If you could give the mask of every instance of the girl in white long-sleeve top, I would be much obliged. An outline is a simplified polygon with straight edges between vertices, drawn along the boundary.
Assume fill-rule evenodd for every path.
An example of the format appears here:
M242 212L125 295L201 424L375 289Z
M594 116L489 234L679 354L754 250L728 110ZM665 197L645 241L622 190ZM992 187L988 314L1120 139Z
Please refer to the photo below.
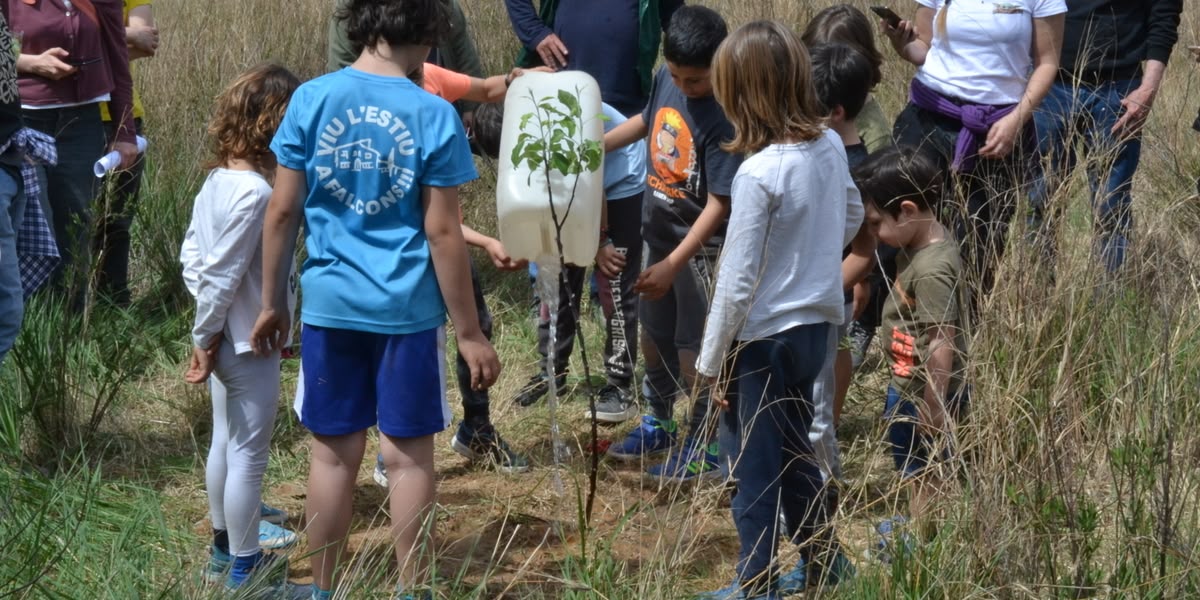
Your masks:
M749 24L730 35L717 52L712 73L715 94L736 130L728 151L754 153L739 168L732 187L732 210L697 369L700 374L714 379L724 370L732 379L725 399L723 453L730 457L737 488L731 507L741 546L736 582L719 597L772 598L795 592L796 582L779 576L775 553L780 510L785 513L789 537L800 545L808 584L829 583L846 574L847 565L826 522L827 497L807 436L812 417L813 384L827 356L828 329L844 320L840 253L858 231L864 213L858 192L847 171L845 151L838 135L823 126L812 89L810 60L797 34L780 23L762 21Z
M283 67L264 64L243 74L221 93L208 131L213 151L212 168L196 198L191 221L181 252L184 278L197 303L192 333L194 348L186 379L194 384L209 380L213 406L213 436L206 466L206 482L214 537L207 579L224 581L227 588L240 588L257 572L265 573L271 560L259 547L259 533L261 492L280 389L279 351L260 357L251 352L250 335L261 308L263 223L276 163L269 146L299 80Z

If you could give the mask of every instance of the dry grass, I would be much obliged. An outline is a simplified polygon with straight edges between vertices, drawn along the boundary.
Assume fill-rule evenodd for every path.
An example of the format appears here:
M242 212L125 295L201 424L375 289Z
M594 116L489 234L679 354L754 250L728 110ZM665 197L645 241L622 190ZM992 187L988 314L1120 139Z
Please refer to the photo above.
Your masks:
M1032 270L1033 254L1015 239L996 293L970 348L974 414L963 432L965 467L958 487L946 500L946 524L937 542L895 571L859 560L860 579L834 593L847 597L1071 597L1094 594L1122 597L1184 597L1200 593L1195 571L1200 539L1194 466L1200 455L1200 417L1193 408L1200 381L1200 209L1192 193L1200 165L1196 134L1189 130L1200 80L1180 52L1147 129L1143 162L1136 182L1139 252L1119 285L1107 284L1089 254L1085 181L1078 179L1058 193L1070 217L1054 284ZM527 313L528 287L521 275L499 275L484 268L505 374L493 392L493 417L503 433L539 467L515 477L469 468L438 439L441 486L437 553L441 573L453 577L446 597L675 598L728 581L737 546L720 489L658 488L641 477L641 465L604 464L590 550L582 558L574 488L585 480L586 425L581 402L569 402L561 409L575 451L566 471L568 494L559 498L550 487L546 409L519 410L506 400L536 367L535 336ZM146 288L172 285L174 255L202 172L203 130L213 96L241 69L264 60L281 62L306 79L323 71L327 0L275 1L164 2L157 7L163 33L163 53L140 68L154 162L137 235ZM205 395L177 383L174 364L163 364L137 387L139 398L114 417L114 425L138 448L118 451L113 463L164 492L173 525L195 530L197 558L205 532L202 461L208 430ZM859 378L851 391L842 438L849 479L836 525L855 557L870 545L872 523L895 512L899 500L883 449L879 419L885 376L877 372ZM358 583L386 591L387 557L379 515L383 499L364 466L354 524ZM280 419L268 480L268 499L299 514L308 457L303 433L290 417ZM504 72L517 46L500 1L464 0L464 6L487 71ZM780 18L798 27L829 1L703 1L722 12L733 26L755 18ZM490 165L481 165L482 178L465 193L467 221L482 231L495 231ZM888 114L900 110L911 68L890 59L878 96ZM1180 30L1183 41L1195 40L1200 21L1192 14ZM601 339L594 319L585 327L592 340ZM297 560L293 573L303 579L307 566Z

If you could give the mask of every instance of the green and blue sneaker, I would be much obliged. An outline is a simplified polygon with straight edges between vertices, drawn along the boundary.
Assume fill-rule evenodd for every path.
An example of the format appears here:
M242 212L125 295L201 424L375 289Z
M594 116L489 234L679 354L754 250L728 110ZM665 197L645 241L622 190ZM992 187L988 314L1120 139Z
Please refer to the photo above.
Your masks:
M672 454L664 463L647 468L647 475L651 478L660 482L676 483L722 478L718 453L718 446L716 442L701 444L693 440L687 440L679 451Z
M661 420L649 415L644 415L640 425L628 434L624 440L609 447L607 454L612 458L623 461L634 461L669 451L675 442L677 434L677 424L672 420Z

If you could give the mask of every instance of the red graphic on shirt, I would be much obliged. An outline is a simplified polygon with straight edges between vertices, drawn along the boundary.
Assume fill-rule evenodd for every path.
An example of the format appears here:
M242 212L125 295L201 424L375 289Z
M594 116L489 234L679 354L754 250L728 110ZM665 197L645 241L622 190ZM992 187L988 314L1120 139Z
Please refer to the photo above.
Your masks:
M911 377L915 363L915 337L905 333L898 328L893 327L890 353L893 359L892 371L894 375L901 377Z
M692 134L680 112L672 107L663 107L656 114L651 132L651 151L650 155L653 171L648 178L648 184L671 199L685 198L688 192L694 192L693 177L696 171L695 167L696 159Z

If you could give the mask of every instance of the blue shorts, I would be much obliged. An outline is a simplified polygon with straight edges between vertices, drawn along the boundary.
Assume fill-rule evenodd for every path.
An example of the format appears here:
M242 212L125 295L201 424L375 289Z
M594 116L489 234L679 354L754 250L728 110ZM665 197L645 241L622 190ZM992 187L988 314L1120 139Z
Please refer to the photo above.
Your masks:
M295 409L303 425L317 435L334 436L356 433L377 424L381 432L392 437L411 438L435 434L446 429L451 424L451 412L446 400L445 351L445 334L443 326L413 334L390 335L305 325L302 330L301 387L297 394Z
M903 478L916 476L933 463L948 460L953 454L954 448L943 446L938 456L932 456L932 448L935 442L920 432L918 425L918 414L916 405L912 401L902 398L898 390L889 385L885 402L884 418L888 420L887 434L895 467ZM946 407L951 417L957 420L964 416L969 402L968 387L964 385L952 394Z

